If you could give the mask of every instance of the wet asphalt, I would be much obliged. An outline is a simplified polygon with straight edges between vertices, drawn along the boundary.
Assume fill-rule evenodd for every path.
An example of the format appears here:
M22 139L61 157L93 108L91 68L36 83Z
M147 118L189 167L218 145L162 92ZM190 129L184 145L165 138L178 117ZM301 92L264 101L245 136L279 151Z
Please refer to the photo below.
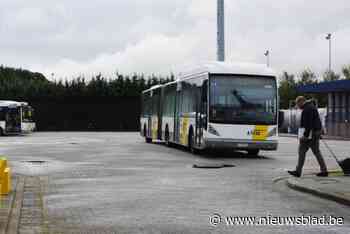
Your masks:
M287 175L286 170L295 168L297 142L295 138L281 137L278 152L262 152L260 157L252 157L243 152L209 152L202 155L193 155L181 148L169 148L160 143L146 144L137 133L93 133L43 132L26 136L6 137L0 138L0 154L6 155L15 175L29 176L39 178L42 183L45 219L51 233L73 233L77 232L92 233L307 233L350 233L350 208L336 203L291 190L285 186L284 179ZM344 218L345 225L330 226L312 225L290 226L277 225L261 226L238 225L227 226L224 220L226 216L279 217L299 217L303 215L317 217L324 215ZM343 141L328 142L338 155L345 158L350 150L350 143ZM308 175L319 171L315 158L309 152L304 172ZM336 164L329 156L326 149L322 147L328 167L336 170ZM211 225L209 217L214 214L220 214L222 222L215 226ZM194 168L193 164L200 165L230 165L222 168Z

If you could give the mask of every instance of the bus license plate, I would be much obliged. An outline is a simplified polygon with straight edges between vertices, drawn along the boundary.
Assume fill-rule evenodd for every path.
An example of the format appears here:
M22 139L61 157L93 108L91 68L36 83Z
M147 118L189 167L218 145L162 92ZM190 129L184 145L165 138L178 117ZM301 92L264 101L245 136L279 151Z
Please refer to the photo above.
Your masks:
M240 143L241 144L237 144L237 147L242 148L247 148L248 146L248 144L244 144Z

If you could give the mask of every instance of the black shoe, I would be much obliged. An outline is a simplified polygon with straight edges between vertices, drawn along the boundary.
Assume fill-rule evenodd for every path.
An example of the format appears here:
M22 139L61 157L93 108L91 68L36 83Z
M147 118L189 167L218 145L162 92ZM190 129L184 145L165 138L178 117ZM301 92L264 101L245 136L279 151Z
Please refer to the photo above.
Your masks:
M295 177L299 177L302 175L296 171L288 171L289 174Z
M328 172L321 172L317 174L316 175L316 176L321 177L328 177Z

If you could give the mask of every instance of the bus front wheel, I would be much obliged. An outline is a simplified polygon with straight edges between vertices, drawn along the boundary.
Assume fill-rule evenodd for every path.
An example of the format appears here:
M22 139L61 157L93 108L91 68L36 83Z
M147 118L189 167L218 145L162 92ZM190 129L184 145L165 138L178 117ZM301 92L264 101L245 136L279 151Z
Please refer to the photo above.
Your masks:
M0 136L3 136L4 135L3 130L4 129L0 128Z

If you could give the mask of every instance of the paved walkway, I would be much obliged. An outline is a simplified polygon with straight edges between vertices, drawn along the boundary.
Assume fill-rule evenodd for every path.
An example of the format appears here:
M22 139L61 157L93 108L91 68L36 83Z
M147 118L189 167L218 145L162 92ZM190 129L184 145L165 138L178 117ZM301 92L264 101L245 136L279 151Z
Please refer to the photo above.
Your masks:
M25 176L15 176L13 179L13 189L9 195L1 197L0 218L0 234L11 233L18 233L22 234L31 233L48 233L47 223L45 219L42 195L42 181L39 177Z
M342 204L350 206L350 176L339 175L341 173L331 173L329 177L323 178L314 176L306 176L299 178L292 177L287 180L287 184L290 188L304 192L308 193L324 198L335 201Z
M16 178L12 178L12 185L13 191L10 192L10 194L2 196L0 194L0 234L7 233L12 233L12 230L17 230L17 223L12 221L17 221L18 219L14 217L17 215L16 211L17 210L12 208L16 207L16 200L17 196L16 192L17 188L19 191L20 181Z

